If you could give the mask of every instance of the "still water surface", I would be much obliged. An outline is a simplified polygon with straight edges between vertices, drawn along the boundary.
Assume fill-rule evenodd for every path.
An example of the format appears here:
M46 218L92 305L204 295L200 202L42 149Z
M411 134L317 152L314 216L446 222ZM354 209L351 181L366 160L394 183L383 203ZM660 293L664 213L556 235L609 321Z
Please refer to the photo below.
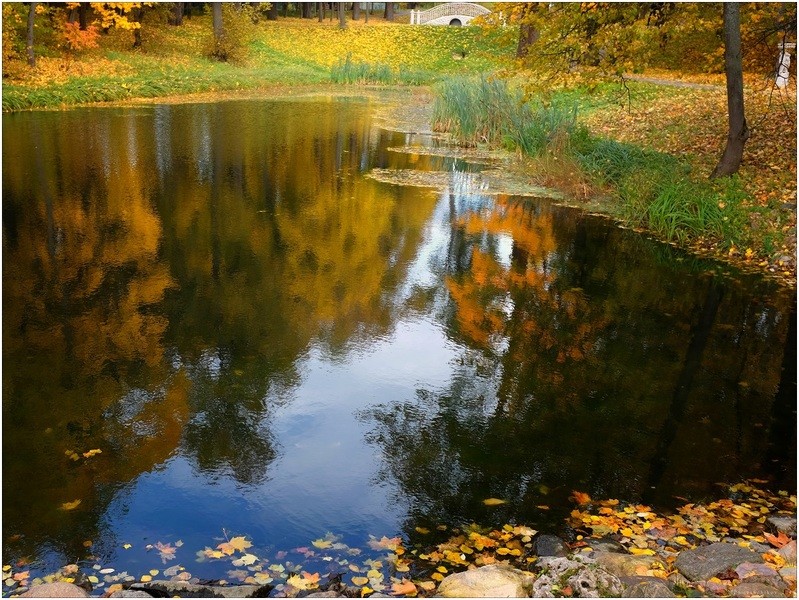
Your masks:
M756 476L795 490L795 300L767 282L688 257L608 222L540 200L484 195L461 184L469 165L450 159L395 152L388 148L432 141L378 128L369 101L354 99L242 101L14 114L3 116L3 563L28 555L39 573L88 556L134 573L164 566L145 544L184 542L177 560L202 577L222 577L223 567L193 563L194 553L228 535L248 535L261 553L291 549L332 532L353 546L363 546L369 535L419 537L414 528L439 524L524 522L557 533L572 490L667 506L716 494L715 483ZM452 173L453 184L445 192L396 186L364 177L373 168L440 170ZM487 497L507 499L506 505L486 507Z

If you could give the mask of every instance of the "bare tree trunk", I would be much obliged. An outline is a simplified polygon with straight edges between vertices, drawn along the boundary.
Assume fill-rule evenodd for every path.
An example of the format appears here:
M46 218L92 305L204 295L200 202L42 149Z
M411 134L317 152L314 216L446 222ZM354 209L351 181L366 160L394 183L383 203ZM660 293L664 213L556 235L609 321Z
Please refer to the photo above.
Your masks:
M79 29L84 32L88 26L88 15L90 8L89 2L79 2L78 13Z
M394 20L394 2L385 2L385 9L384 16L385 20L390 21Z
M338 2L339 29L346 29L347 26L345 14L345 7L343 2Z
M272 2L267 12L267 20L273 21L278 19L278 6L276 2Z
M318 22L323 22L324 16L324 3L321 2L317 3Z
M212 2L212 18L215 47L215 57L221 60L225 60L221 53L221 45L223 40L224 34L222 10L222 6L221 2Z
M36 6L37 2L31 2L29 6L27 25L27 41L26 45L27 53L27 60L30 67L35 67L35 58L33 45L34 43L34 25Z
M369 19L369 16L371 12L371 3L367 2L366 4L365 13L365 23L368 23Z
M352 7L352 19L356 21L360 19L360 2L353 2Z
M744 145L750 136L750 132L745 118L743 90L742 61L740 26L740 5L733 2L725 2L723 10L724 22L725 56L725 66L729 128L726 146L722 157L712 173L711 178L728 176L737 172L742 161Z
M176 26L179 26L183 24L184 6L184 2L174 2L174 11L173 15L172 24Z

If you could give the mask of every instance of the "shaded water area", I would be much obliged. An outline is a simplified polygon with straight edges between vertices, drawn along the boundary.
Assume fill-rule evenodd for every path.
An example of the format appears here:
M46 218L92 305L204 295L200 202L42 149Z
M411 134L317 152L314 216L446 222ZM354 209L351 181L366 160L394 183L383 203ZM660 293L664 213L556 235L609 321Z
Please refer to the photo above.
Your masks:
M146 544L183 542L175 559L200 577L222 577L229 565L195 562L194 552L232 535L247 535L259 556L304 546L331 531L349 546L363 548L370 535L422 540L417 528L468 523L521 523L558 533L573 490L667 507L718 495L716 483L760 476L776 488L795 488L796 325L794 296L767 281L688 256L609 222L541 199L486 193L469 178L482 167L455 158L388 149L434 143L430 138L386 131L373 122L373 104L363 99L316 99L82 109L3 116L3 562L28 556L41 574L82 558L138 573L164 565ZM365 176L373 169L414 169L447 172L450 182L443 190L394 185ZM485 506L488 497L508 500L501 506Z

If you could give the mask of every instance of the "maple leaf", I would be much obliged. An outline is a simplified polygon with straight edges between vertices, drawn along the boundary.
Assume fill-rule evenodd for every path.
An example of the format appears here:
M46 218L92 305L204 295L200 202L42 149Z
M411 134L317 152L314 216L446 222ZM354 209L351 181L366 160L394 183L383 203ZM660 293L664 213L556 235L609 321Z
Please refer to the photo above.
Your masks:
M243 552L248 548L252 546L251 542L247 541L244 536L233 537L227 542L220 543L217 547L220 551L227 555L232 555L235 551Z
M384 535L380 540L374 539L376 538L370 536L371 538L368 542L369 547L374 550L381 550L385 549L390 550L396 550L401 543L401 537L388 538Z
M573 491L572 494L571 499L575 501L575 502L580 505L587 504L591 504L592 500L589 494L582 492L577 491Z
M394 583L391 587L391 594L398 596L415 596L417 592L416 586L413 582L403 578L400 582Z
M319 574L317 572L315 579L311 576L306 577L307 573L303 573L303 575L296 575L290 576L287 580L287 584L299 590L306 590L318 587Z
M175 558L176 548L169 544L164 544L159 541L154 544L154 548L158 551L161 559L164 564L169 560L174 560Z
M764 536L768 542L777 548L781 548L790 542L791 538L787 536L784 532L778 532L780 533L776 536L768 533L764 533Z
M258 559L258 557L252 554L243 554L239 559L231 561L234 566L246 566L254 564Z

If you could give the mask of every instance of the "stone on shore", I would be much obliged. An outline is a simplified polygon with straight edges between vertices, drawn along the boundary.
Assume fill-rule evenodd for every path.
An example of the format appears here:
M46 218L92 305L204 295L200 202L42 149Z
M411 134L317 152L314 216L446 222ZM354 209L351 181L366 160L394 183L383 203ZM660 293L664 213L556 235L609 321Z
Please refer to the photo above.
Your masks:
M231 586L220 586L193 584L180 581L154 580L149 582L132 584L129 589L147 592L154 596L163 597L164 593L169 597L194 597L217 598L242 598L265 597L272 586L245 585Z
M437 591L437 596L450 598L461 597L527 597L533 580L532 575L505 565L494 564L450 575L442 580Z
M793 538L796 538L797 517L781 516L769 516L766 522L773 527L777 532L781 532Z
M568 548L564 542L559 537L548 534L539 534L533 542L533 550L536 555L540 557L565 557L569 553Z
M627 586L622 594L622 597L629 598L669 598L676 597L665 581L654 577L638 577Z
M90 596L83 588L68 582L54 582L33 586L19 597L42 598L84 598Z
M679 572L692 581L706 581L717 575L747 562L754 563L762 563L763 559L759 554L734 544L719 542L691 550L686 550L680 553L674 564Z
M730 590L730 597L739 598L748 598L752 597L773 598L784 597L784 593L772 586L762 583L751 583L745 582L737 585Z
M642 556L637 556L629 554L623 554L615 552L605 552L595 551L587 555L592 558L605 570L617 577L632 576L646 574L641 572L651 568L653 561L656 557Z
M537 564L543 570L532 586L532 597L541 598L550 598L565 595L570 595L576 597L598 597L619 596L624 588L618 578L600 567L594 559L580 555L576 555L571 558L555 557L542 558ZM563 594L569 587L571 594Z

